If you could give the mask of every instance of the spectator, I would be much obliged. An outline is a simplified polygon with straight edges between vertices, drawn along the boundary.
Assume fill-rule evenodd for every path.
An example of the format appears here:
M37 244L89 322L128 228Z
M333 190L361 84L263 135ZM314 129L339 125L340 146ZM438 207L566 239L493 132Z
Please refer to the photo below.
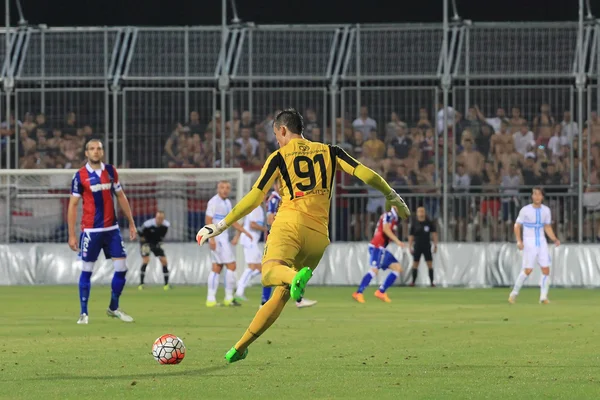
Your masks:
M236 139L235 143L239 145L241 153L247 160L251 160L256 155L259 143L255 138L251 137L251 130L248 128L244 128L240 130L241 138Z
M396 137L389 143L395 150L396 157L400 159L404 159L408 157L408 154L411 148L413 143L411 138L406 135L406 128L400 124L396 129Z
M436 126L438 135L444 135L444 115L446 115L446 119L448 128L449 136L453 136L451 134L453 130L454 124L458 121L456 117L458 116L454 108L448 106L445 110L442 103L438 103L438 110L436 118ZM458 131L462 132L462 129Z
M533 130L535 134L536 138L542 140L542 144L547 144L547 142L552 135L552 130L555 124L555 120L550 113L550 106L547 104L542 104L540 108L540 113L535 118L533 124Z
M365 105L360 108L360 113L358 118L353 121L352 125L355 131L361 131L364 136L368 136L372 129L377 129L377 124L375 120L369 117L368 113L368 109Z
M187 132L184 128L180 123L176 123L172 132L165 144L164 150L168 158L167 163L172 161L176 163L177 155L179 149L184 143L187 144L188 137L187 136Z
M322 139L320 133L320 127L317 121L317 116L315 110L311 108L307 108L305 112L304 119L305 117L305 124L304 133L308 140L319 141Z
M492 129L490 125L483 125L482 128L480 137L478 137L475 143L476 144L476 148L482 155L484 159L488 158L490 154L492 138L493 138L491 129ZM505 120L501 123L505 125L502 126L507 126Z
M454 232L455 240L460 241L466 241L466 222L469 214L468 209L469 199L467 195L469 191L471 183L471 178L463 164L457 164L456 171L453 182L453 193L457 194L454 200L454 205L453 216L457 219Z
M509 142L514 143L514 138L509 128L509 121L503 121L500 126L500 130L493 135L491 139L491 145L490 152L491 154L495 153L495 148L498 143L503 145L509 143Z
M474 105L468 109L466 120L466 124L471 132L474 138L477 139L481 134L481 129L484 124L487 124L486 120L483 114L479 109L478 105Z
M384 138L386 145L390 143L392 139L396 136L396 130L399 125L403 125L406 130L406 123L402 122L396 112L392 112L390 118L390 122L387 123L385 129L385 138Z
M65 121L65 124L62 130L63 131L65 135L74 136L76 136L77 126L77 121L76 114L72 111L67 114Z
M199 113L196 111L190 111L189 121L184 125L188 128L191 135L195 135L196 134L200 135L200 140L204 134L206 130L206 125L201 123Z
M584 137L588 137L592 139L592 143L600 143L600 118L597 113L598 112L594 111L590 113L590 118L587 122Z
M220 110L216 110L214 115L212 119L209 123L206 129L208 131L215 132L218 139L221 135L221 112Z
M354 156L354 157L359 158L362 156L364 140L363 139L363 133L360 131L355 131L354 134L354 147L352 152Z
M29 133L26 128L21 128L19 136L21 157L30 155L36 151L36 141L29 136Z
M513 134L514 146L515 150L519 153L523 155L527 153L529 146L535 144L534 136L533 132L529 130L529 126L525 123L521 125L519 130Z
M506 119L505 110L502 108L498 108L496 112L496 117L492 118L486 118L486 120L487 124L491 126L493 128L494 132L498 132L500 129L501 125Z
M419 118L416 124L416 126L420 129L424 131L428 129L432 129L433 128L429 117L429 114L426 108L420 108L419 111Z
M522 172L523 184L530 187L536 186L541 183L539 179L538 173L536 172L535 155L532 153L527 153L525 156L524 163L522 168ZM530 193L531 189L523 189L523 193Z
M550 139L547 144L548 148L551 152L551 156L558 158L561 154L561 147L564 145L568 145L569 141L567 136L561 136L562 128L560 124L555 125L554 134Z
M520 130L523 125L527 123L527 121L522 117L520 108L516 107L513 107L511 111L511 117L509 121L509 124L510 132L514 134L515 133Z
M377 136L377 129L372 129L368 140L364 142L363 147L363 154L374 159L382 159L386 152L386 148L384 142L380 140Z
M425 131L425 136L419 144L421 154L421 158L422 162L427 163L434 162L435 152L435 141L433 129L427 128Z
M480 212L481 224L478 226L488 226L490 233L490 240L495 241L499 239L498 222L500 215L501 203L497 197L499 180L498 177L498 173L492 161L487 161L481 176L482 194L482 199L480 205Z
M239 112L236 108L232 114L232 118L231 120L226 122L226 128L233 132L234 136L238 136L240 129L240 117ZM251 131L253 130L252 128Z
M30 133L36 129L36 125L33 114L29 112L28 111L25 115L22 127L27 130L28 133Z
M386 152L386 156L382 162L382 167L385 179L391 180L394 179L397 169L400 165L404 166L403 162L395 156L395 152L393 147L388 147Z
M465 167L466 173L471 176L480 175L484 167L484 157L479 151L475 151L474 147L473 138L466 136L468 137L463 138L463 151L459 154L457 158L457 162Z
M36 126L36 128L39 129L47 130L49 128L47 123L45 114L41 113L38 113L35 120Z
M561 137L565 138L566 142L572 142L579 133L578 123L572 120L572 115L570 111L565 111L563 114L563 120L560 125L561 127Z
M251 136L256 137L258 133L256 127L257 129L257 125L256 123L252 118L252 114L247 110L246 110L242 112L242 116L239 124L239 128L240 130L244 128L250 129L251 135Z
M516 219L517 215L518 195L518 188L522 183L522 178L518 172L516 164L510 164L508 168L504 168L502 172L501 189L502 196L501 200L502 204L502 219L504 223L503 232L503 237L505 238L512 237L512 224Z

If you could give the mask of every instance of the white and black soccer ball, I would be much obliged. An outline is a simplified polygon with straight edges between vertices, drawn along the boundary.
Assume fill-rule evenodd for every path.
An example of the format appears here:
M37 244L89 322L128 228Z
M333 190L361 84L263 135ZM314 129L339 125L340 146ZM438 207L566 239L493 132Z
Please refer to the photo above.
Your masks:
M179 364L185 356L185 346L182 340L178 337L171 334L166 334L156 339L152 347L152 355L159 364Z

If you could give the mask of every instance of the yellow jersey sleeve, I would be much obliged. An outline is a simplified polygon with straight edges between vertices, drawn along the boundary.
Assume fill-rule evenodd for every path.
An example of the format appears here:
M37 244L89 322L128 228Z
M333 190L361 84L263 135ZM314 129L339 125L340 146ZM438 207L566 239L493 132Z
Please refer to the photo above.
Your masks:
M351 175L355 176L366 184L381 192L382 194L387 195L393 190L381 176L369 168L365 166L346 153L344 150L337 146L332 146L332 152L336 159L337 165L345 172Z
M270 190L273 185L275 181L280 175L280 167L283 162L282 157L279 150L272 153L267 159L262 169L259 177L253 186L255 188L261 191L266 194Z
M260 205L264 198L264 196L270 189L272 187L275 180L280 174L279 169L282 158L278 150L269 156L263 167L259 177L251 189L224 219L224 224L228 227L234 223L247 215Z
M350 175L354 175L354 170L361 164L357 160L350 156L346 151L341 148L337 146L333 145L331 148L331 152L336 162L338 167L342 169L345 172Z

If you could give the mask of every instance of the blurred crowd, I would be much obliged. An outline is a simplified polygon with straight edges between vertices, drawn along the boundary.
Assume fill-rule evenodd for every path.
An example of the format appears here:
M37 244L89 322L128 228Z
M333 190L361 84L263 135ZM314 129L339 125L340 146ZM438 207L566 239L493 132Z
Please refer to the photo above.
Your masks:
M565 223L565 233L574 234L573 215L564 210L570 206L564 194L571 193L579 182L577 167L581 156L583 160L583 175L587 193L597 192L600 185L600 117L593 111L583 125L583 149L578 148L579 125L569 110L552 111L549 104L541 104L536 115L524 115L517 106L510 109L497 108L492 115L487 115L475 104L463 114L454 108L438 105L436 110L421 108L416 115L400 115L393 112L386 116L378 113L376 118L367 107L361 107L355 119L337 118L335 127L336 137L332 137L333 128L315 108L302 110L305 121L304 136L311 140L338 144L361 162L378 172L412 202L425 205L430 216L435 218L440 215L441 182L449 182L453 200L449 206L453 216L451 223L455 240L503 240L511 235L510 230L519 208L530 190L522 186L543 185L549 195L554 195L559 223ZM204 168L221 166L222 141L226 141L224 163L230 167L241 167L248 171L259 170L271 152L277 148L272 123L278 109L265 116L256 116L246 110L234 111L231 119L225 122L223 134L220 111L211 116L192 111L186 122L177 122L164 137L163 168ZM10 128L5 121L0 128L0 144L5 147L15 135L18 149L18 168L78 168L84 164L84 143L95 135L92 126L80 122L74 112L69 112L63 119L49 125L44 114L26 113L21 120L10 117ZM353 179L345 178L337 184L341 199L337 202L345 210L350 221L347 240L363 240L369 236L383 207L383 200ZM449 148L447 165L443 156L444 120L448 123ZM595 215L600 209L600 198L597 206L588 204L588 211ZM591 223L589 236L596 237L598 232ZM483 239L482 226L486 232Z
M17 160L12 160L12 165L22 169L79 168L85 163L84 146L87 141L94 137L92 126L85 124L80 124L74 111L67 113L64 120L49 122L43 112L36 115L28 112L24 115L22 120L16 119L12 114L8 121L3 122L0 126L0 150L2 154L2 167L6 167L7 160L6 155L6 147L17 148Z

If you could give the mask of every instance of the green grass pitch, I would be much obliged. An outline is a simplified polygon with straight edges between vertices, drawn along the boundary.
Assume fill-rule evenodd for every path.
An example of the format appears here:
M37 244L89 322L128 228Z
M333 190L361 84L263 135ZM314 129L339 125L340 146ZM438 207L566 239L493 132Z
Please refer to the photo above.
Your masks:
M248 289L250 302L239 308L205 308L206 288L178 287L168 293L156 286L141 292L128 287L122 297L122 308L137 320L133 325L110 319L104 313L109 297L109 287L92 287L89 326L76 325L78 314L77 287L0 287L0 398L13 399L388 399L597 399L600 395L600 320L599 316L600 290L550 289L551 305L539 305L537 289L524 289L515 306L507 304L508 289L449 289L391 288L392 304L385 304L373 297L374 287L366 291L367 304L361 305L351 299L352 288L308 287L307 297L320 301L316 307L298 310L291 302L275 325L251 347L248 359L226 366L223 355L240 337L258 308L259 288ZM157 365L150 353L152 342L165 332L181 336L188 350L181 365Z

